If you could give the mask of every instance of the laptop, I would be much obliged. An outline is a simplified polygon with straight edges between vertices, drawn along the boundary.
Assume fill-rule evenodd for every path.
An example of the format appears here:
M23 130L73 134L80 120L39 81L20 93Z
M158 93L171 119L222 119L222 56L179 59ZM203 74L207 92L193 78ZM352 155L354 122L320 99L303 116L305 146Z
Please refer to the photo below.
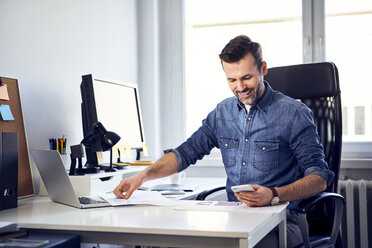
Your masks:
M103 207L112 206L102 198L98 196L84 196L78 197L73 187L63 163L62 159L58 151L54 150L30 150L33 157L42 179L48 192L49 196L53 201L78 208L88 208Z

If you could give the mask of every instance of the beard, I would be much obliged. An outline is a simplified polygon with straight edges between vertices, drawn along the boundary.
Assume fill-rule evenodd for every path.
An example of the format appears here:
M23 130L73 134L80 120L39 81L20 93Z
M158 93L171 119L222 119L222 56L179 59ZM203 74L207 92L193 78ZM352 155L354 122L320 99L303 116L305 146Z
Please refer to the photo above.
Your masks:
M259 82L256 88L254 89L252 89L254 91L252 95L251 99L242 99L238 97L241 102L245 104L252 105L256 105L258 101L259 101L263 94L264 88L263 78L261 77ZM251 90L249 89L244 90L246 91ZM237 93L236 95L238 96Z

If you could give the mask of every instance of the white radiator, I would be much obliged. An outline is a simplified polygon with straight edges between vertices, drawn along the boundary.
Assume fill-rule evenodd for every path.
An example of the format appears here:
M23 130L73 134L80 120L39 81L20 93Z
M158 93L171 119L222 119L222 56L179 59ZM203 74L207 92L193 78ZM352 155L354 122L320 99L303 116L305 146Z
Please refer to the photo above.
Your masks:
M368 248L370 243L372 247L372 181L362 180L339 180L339 193L344 196L346 203L343 218L341 225L341 232L343 243L343 247L353 248L355 247Z

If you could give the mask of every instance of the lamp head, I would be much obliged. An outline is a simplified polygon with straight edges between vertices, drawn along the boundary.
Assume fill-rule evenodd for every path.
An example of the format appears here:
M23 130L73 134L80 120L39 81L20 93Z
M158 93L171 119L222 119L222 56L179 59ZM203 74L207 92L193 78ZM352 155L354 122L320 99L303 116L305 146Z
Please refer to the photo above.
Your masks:
M97 122L93 124L93 131L84 138L81 142L84 146L92 148L98 151L99 150L106 151L113 147L120 139L120 136L113 132L109 131L108 132L100 122Z

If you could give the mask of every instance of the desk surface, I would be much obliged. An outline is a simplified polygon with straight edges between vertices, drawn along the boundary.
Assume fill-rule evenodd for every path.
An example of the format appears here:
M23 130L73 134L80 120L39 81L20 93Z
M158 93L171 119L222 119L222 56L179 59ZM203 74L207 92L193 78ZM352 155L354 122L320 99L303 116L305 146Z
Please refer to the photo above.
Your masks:
M148 206L128 206L85 209L79 209L53 202L47 197L33 197L19 200L17 208L0 211L0 221L16 222L23 228L42 230L51 230L56 232L75 233L81 235L82 242L135 245L146 245L180 247L252 247L274 227L279 225L282 240L281 245L285 248L285 227L286 219L284 204L281 213L260 213L236 211L193 211L177 210L170 207Z
M196 198L198 194L206 190L226 185L226 178L192 178L186 177L186 178L181 179L180 184L189 185L196 185L196 187L193 191L189 192L185 192L184 194L176 196L170 197L176 199L188 200L192 200ZM160 178L162 179L157 179L145 182L142 186L143 189L150 188L156 185L163 184L170 184L171 182L169 178Z

